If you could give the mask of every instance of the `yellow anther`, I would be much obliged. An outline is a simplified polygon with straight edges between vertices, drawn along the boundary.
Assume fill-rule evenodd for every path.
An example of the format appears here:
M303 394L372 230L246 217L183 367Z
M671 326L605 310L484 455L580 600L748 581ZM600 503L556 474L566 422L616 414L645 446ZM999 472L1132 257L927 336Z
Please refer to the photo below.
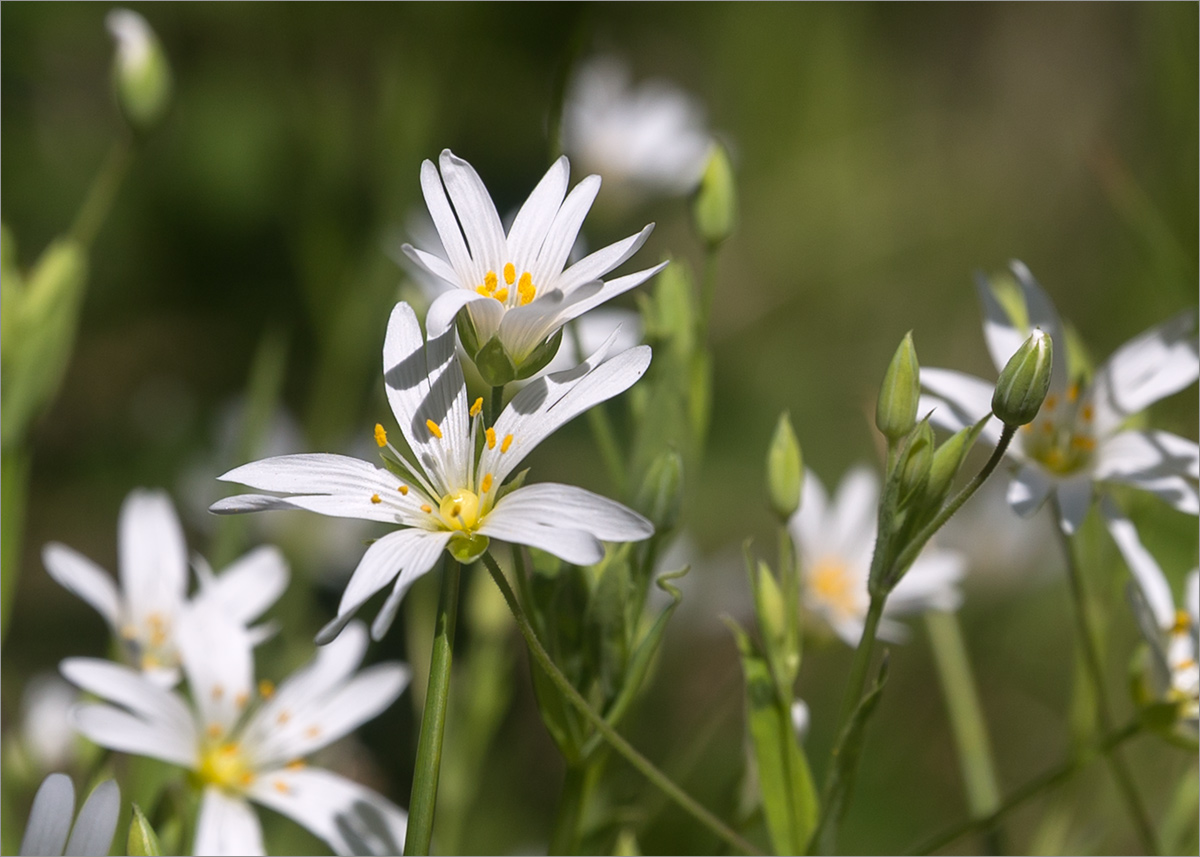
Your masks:
M1054 394L1049 394L1044 401L1043 406L1044 410L1053 410L1057 404L1057 396Z
M518 286L518 292L521 305L527 304L532 301L536 293L536 289L532 282L531 274L526 271L521 275Z
M828 608L841 615L853 614L857 604L854 579L849 573L845 563L838 557L825 557L816 562L809 576L809 585L812 591Z
M236 791L253 784L255 774L238 744L233 742L229 742L206 748L201 756L197 772L202 781L230 791Z
M513 441L513 434L507 434L503 440L501 444L501 453L506 453L509 449Z
M290 786L285 782L281 780L276 780L273 784L274 788L279 792L283 794L287 794L291 792Z
M371 503L378 505L383 501L378 493L372 495L370 499Z
M319 736L321 731L319 727L315 725L310 725L312 726L307 727L304 733L306 737L311 738L315 738Z
M509 292L507 288L501 288L494 292L492 296L499 301L503 303L503 302L507 301Z
M166 642L167 636L165 631L160 627L156 627L151 630L150 637L151 646L160 647Z
M1191 626L1191 615L1185 610L1178 610L1175 615L1174 622L1170 633L1183 633L1189 630Z
M1067 392L1067 397L1068 401L1073 403L1077 400L1079 393L1079 386L1075 382L1069 385Z
M422 504L420 508L422 512L426 513L428 514L433 512L432 507L428 504Z
M1045 420L1042 425L1042 429L1043 433L1049 435L1054 433L1055 429L1054 423L1049 420Z
M207 726L206 733L210 739L214 739L219 738L223 733L223 728L218 724L214 723Z
M481 489L483 493L489 492L493 483L493 475L490 473L486 473L483 478L481 485Z
M153 654L147 653L141 659L141 665L143 669L148 670L156 669L163 665L160 659Z
M487 447L490 449L494 449L496 444L496 434L494 428L488 427L485 432Z
M270 680L262 679L258 684L258 689L259 695L265 699L269 699L275 694L275 686Z
M1094 407L1090 404L1086 404L1081 410L1081 416L1084 421L1089 422L1093 420L1094 416Z
M381 448L387 445L387 435L386 431L382 425L377 423L374 429L374 437L377 444Z
M444 522L451 530L470 531L478 524L481 504L479 498L473 491L464 490L443 499L440 505L439 512Z
M471 406L469 413L471 417L477 416L481 413L483 405L483 397L478 397Z
M222 685L218 684L213 686L211 693L212 699L215 701L220 701L224 695L224 689Z
M131 624L126 624L120 628L120 635L123 639L130 640L135 640L138 635L137 627Z
M249 697L248 693L244 692L239 692L235 699L235 704L238 709L244 709L248 703Z
M442 431L436 422L430 419L427 419L426 426L431 435L439 439L443 437Z
M498 278L495 271L490 270L485 274L484 283L484 288L489 292L494 291L498 285Z
M515 266L510 262L505 264L503 271L504 277L507 284L512 285L516 278L516 273Z
M1070 441L1070 445L1074 448L1086 451L1093 451L1096 446L1096 441L1090 437L1082 435L1074 435Z
M481 295L487 297L491 295L491 291L484 286L480 285L475 288L476 292Z
M1187 670L1196 666L1196 660L1189 658L1185 658L1176 665L1176 669L1181 670Z
M408 485L400 484L397 489L401 495L407 495L409 491Z
M240 784L244 787L248 787L254 783L255 775L251 772L247 771L242 774L239 780Z
M286 710L282 710L278 715L276 719L278 724L283 725L289 722L291 718L290 712Z
M288 763L286 766L287 770L297 771L305 769L306 763L301 759L297 759Z

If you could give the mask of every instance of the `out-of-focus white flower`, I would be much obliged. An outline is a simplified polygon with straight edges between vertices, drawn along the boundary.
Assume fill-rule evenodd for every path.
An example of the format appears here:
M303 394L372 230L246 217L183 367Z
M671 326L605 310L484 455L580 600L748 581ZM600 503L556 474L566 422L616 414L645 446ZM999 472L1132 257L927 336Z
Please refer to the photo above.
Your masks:
M376 440L384 454L385 468L344 456L321 454L281 456L241 466L218 478L289 496L247 494L231 497L212 505L215 513L233 513L280 509L305 509L327 515L385 522L402 528L375 541L367 550L343 594L337 617L317 636L322 642L332 638L367 600L394 580L393 589L371 628L376 639L386 633L410 584L433 567L444 548L465 561L481 555L492 537L545 550L576 565L592 565L604 557L603 541L638 541L654 533L652 523L618 503L574 486L544 483L513 488L504 483L526 456L550 434L585 410L628 389L644 373L650 362L650 348L641 345L605 360L612 337L584 363L567 372L541 377L517 393L493 425L484 427L481 398L469 406L452 327L426 342L412 308L399 302L391 314L383 354L386 395L415 462L389 443L383 425L376 425Z
M110 850L120 810L120 791L116 782L110 779L100 783L92 790L76 817L74 784L66 774L54 773L46 777L35 796L19 851L19 855L107 855Z
M877 507L880 488L877 474L864 466L846 473L831 503L818 477L809 470L804 478L800 508L788 523L800 561L804 606L822 617L847 644L855 647L861 638L869 603L868 580L877 527ZM962 601L957 586L965 571L965 560L959 552L929 548L922 552L889 595L878 631L881 638L894 641L903 639L907 629L890 617L928 610L956 610Z
M21 742L41 772L68 767L75 755L77 737L70 721L70 710L78 700L79 693L70 685L51 672L34 675L26 684L21 701Z
M289 574L286 561L274 547L259 547L234 562L219 575L214 575L203 560L197 558L198 592L188 600L188 558L183 532L171 501L165 492L136 489L123 501L119 521L119 591L110 575L82 554L60 543L48 543L43 550L43 563L52 578L95 608L109 624L131 662L163 684L174 685L179 679L179 658L176 631L184 615L199 604L216 603L236 620L247 624L263 614L286 588ZM264 626L254 630L255 639L265 639L272 631Z
M793 728L798 741L802 743L806 740L811 721L811 716L809 707L803 700L797 699L791 704L790 714Z
M368 842L372 853L401 854L407 820L403 811L373 791L329 771L305 766L304 758L349 733L393 704L410 679L408 669L399 663L378 664L357 672L367 646L366 629L354 623L333 643L319 651L315 660L277 686L254 680L251 636L244 627L211 605L189 612L178 633L179 647L192 703L126 667L102 660L75 658L62 662L62 673L79 687L113 704L83 704L72 712L77 730L96 743L114 750L156 758L191 770L204 787L193 852L202 855L265 854L260 823L249 802L257 802L291 818L331 845L340 854L366 853L355 846Z
M1050 335L1056 351L1049 393L1035 421L1022 427L1007 452L1019 467L1009 486L1008 503L1022 516L1032 515L1053 492L1061 510L1060 525L1066 533L1074 533L1089 510L1095 484L1107 482L1125 483L1152 492L1182 512L1200 515L1200 499L1195 482L1200 478L1200 449L1195 442L1160 430L1122 430L1127 420L1153 403L1194 383L1200 371L1192 312L1184 313L1122 345L1096 372L1089 383L1081 383L1083 372L1068 365L1064 328L1051 301L1022 263L1014 261L1011 266L1023 294L1026 319L1017 321L982 277L978 284L984 311L984 333L992 360L1001 370L1035 327ZM990 412L994 386L985 381L957 371L921 368L921 383L933 395L922 397L921 412L933 409L932 422L954 432L981 419ZM1001 424L993 417L981 435L995 444L999 439Z
M1180 704L1179 718L1194 742L1200 733L1200 667L1197 663L1197 653L1200 649L1200 571L1194 570L1187 577L1184 607L1177 609L1168 581L1160 566L1142 543L1134 526L1111 501L1106 498L1100 505L1109 531L1118 546L1133 576L1137 588L1131 594L1135 617L1150 650L1150 689L1156 699Z
M116 43L117 48L114 75L119 104L130 122L140 130L148 130L161 118L169 104L171 87L171 73L165 54L156 35L145 19L139 13L123 8L114 8L106 15L106 25Z
M440 254L405 245L403 250L416 262L442 281L445 289L433 302L425 319L431 339L453 325L460 310L466 306L477 342L468 351L483 349L494 337L518 369L567 322L642 283L664 268L666 263L607 281L601 278L628 260L642 246L654 226L650 224L639 233L594 252L566 268L568 256L600 186L600 176L587 176L567 195L569 164L565 157L555 163L523 204L506 235L493 202L479 176L467 162L444 150L440 158L440 172L430 160L422 164L421 187L442 244Z
M600 173L624 190L666 194L685 194L696 187L707 162L713 140L707 130L703 104L668 81L648 80L633 88L627 65L614 57L597 57L580 66L568 88L562 121L562 149L588 171Z

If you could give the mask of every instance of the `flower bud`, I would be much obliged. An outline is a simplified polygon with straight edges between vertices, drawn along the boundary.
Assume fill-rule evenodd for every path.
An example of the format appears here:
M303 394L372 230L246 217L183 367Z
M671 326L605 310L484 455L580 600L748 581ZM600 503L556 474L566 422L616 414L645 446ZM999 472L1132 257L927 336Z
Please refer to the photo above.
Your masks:
M771 508L781 521L787 521L798 509L803 476L802 453L788 414L785 410L779 417L767 454L767 482L768 496Z
M714 143L692 206L692 210L695 226L702 239L711 246L721 243L732 233L735 224L737 207L736 190L732 167L725 148Z
M900 462L899 501L901 505L924 490L929 481L936 440L927 418L912 430L909 443Z
M878 397L875 420L877 428L890 441L894 442L904 437L915 426L920 389L918 361L910 330L905 336L895 352L886 372Z
M128 122L139 132L149 131L159 122L169 105L171 90L171 73L165 54L157 37L141 14L122 8L115 8L106 16L106 26L116 42L117 50L113 74L118 103Z
M659 532L673 529L678 520L682 502L683 461L678 452L671 450L660 455L653 461L646 473L636 501L636 506L655 526Z
M1053 353L1051 337L1037 328L1006 364L997 382L992 402L993 414L1008 426L1021 426L1033 421L1046 397L1051 379Z

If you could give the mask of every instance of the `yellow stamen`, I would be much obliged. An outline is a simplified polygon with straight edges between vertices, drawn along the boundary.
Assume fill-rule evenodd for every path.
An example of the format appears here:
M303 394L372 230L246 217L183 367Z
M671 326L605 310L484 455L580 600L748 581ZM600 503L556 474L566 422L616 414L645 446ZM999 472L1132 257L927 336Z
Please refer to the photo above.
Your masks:
M276 780L273 784L274 788L279 792L283 794L288 794L291 790L290 786L285 782L281 780Z
M814 566L809 576L809 585L813 593L827 606L840 615L850 615L855 612L857 604L854 581L844 562L839 557L826 557L818 561Z
M420 508L423 512L428 514L432 512L432 507L428 504L422 504Z
M468 414L472 417L476 417L481 413L483 405L483 397L478 397L473 403Z
M374 437L377 444L381 448L387 445L387 435L386 431L382 425L377 423L374 429Z
M213 739L219 738L223 733L222 727L218 724L214 723L208 726L206 730L206 734Z
M297 771L302 770L306 767L306 763L301 759L297 759L290 762L286 766L288 770Z
M235 704L238 709L244 709L248 702L249 697L247 692L239 692L235 699Z
M283 710L278 714L277 719L277 724L283 725L289 722L291 718L291 714L287 710Z
M379 494L373 494L370 499L371 503L376 505L381 504L382 500Z
M200 779L207 783L229 791L237 791L253 784L255 774L237 743L229 742L206 748L202 753L197 771Z
M1086 404L1081 410L1081 416L1083 420L1089 422L1093 420L1094 416L1094 407L1090 404Z
M1171 633L1182 633L1187 631L1191 626L1191 618L1189 613L1185 610L1178 610L1175 616L1174 623L1171 629Z
M275 694L275 686L271 681L264 679L258 683L258 693L265 699L269 699Z
M508 433L501 444L501 453L506 453L509 449L513 441L513 435Z
M1072 447L1086 451L1093 451L1096 446L1096 441L1091 437L1080 435L1076 435L1071 438L1070 443Z
M494 292L492 296L499 301L502 302L507 301L509 292L507 288L502 288Z
M488 427L485 432L487 447L490 449L494 449L496 444L496 434L494 428Z
M160 627L152 629L150 636L150 642L152 646L159 647L163 645L166 642L167 636L164 630Z
M524 272L521 276L518 287L519 301L522 306L532 301L536 294L536 289L532 283L530 272Z
M143 669L148 670L155 669L163 665L159 658L152 654L147 653L141 659L141 665Z
M510 262L505 264L503 271L504 277L507 284L512 285L516 278L515 266Z
M491 473L487 473L483 478L481 485L481 489L483 493L487 493L491 489L493 482L493 476Z
M1054 433L1055 429L1054 423L1050 420L1046 420L1042 425L1042 429L1043 433L1049 435Z
M444 436L438 424L430 419L427 419L426 424L428 431L435 437L440 439Z
M401 495L407 495L409 491L408 486L402 484L398 486L398 490Z
M498 278L495 271L490 270L485 274L484 283L484 288L489 292L494 291L498 285Z
M120 634L123 639L130 640L135 640L138 635L137 628L131 624L126 624L120 629Z
M479 294L486 297L491 295L491 291L481 284L474 289Z
M1049 394L1044 401L1043 408L1048 411L1054 409L1057 404L1057 396L1054 394Z
M1069 385L1067 392L1067 397L1068 401L1073 403L1077 400L1079 393L1079 386L1075 382Z
M157 612L151 612L146 619L147 623L151 628L160 629L165 626L165 621L162 615Z
M239 781L243 787L248 787L253 784L255 777L252 772L244 772L241 776Z
M307 728L304 733L306 737L311 738L315 738L319 736L321 731L319 727L315 725L312 725Z
M213 686L211 691L211 695L214 701L220 701L223 697L224 693L224 689L222 685L218 684Z

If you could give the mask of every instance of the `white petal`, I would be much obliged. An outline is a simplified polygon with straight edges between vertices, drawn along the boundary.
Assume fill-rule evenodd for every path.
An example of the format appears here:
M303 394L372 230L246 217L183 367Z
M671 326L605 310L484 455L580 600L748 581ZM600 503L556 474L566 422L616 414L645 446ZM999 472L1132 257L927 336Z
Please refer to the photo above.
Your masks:
M120 790L115 780L109 779L98 784L91 792L81 808L63 854L81 857L107 857L111 848L121 804Z
M1140 477L1145 479L1171 475L1183 476L1193 480L1200 479L1200 447L1194 442L1165 431L1151 430L1131 431L1122 432L1103 441L1096 453L1095 476L1100 479Z
M228 795L213 785L205 789L197 822L193 850L194 855L265 855L260 823L253 809L245 799Z
M642 247L655 227L651 222L638 233L594 252L567 268L555 282L556 287L568 293L575 287L583 283L598 279L619 266L630 258Z
M954 611L962 604L962 596L958 587L965 573L967 563L964 555L956 551L932 548L922 552L891 593L886 605L885 615L898 615L929 610Z
M1175 608L1169 584L1161 568L1142 543L1134 526L1110 499L1106 498L1100 505L1110 534L1117 545L1154 616L1159 629L1170 629L1175 622Z
M1200 495L1197 491L1197 486L1183 477L1175 475L1159 476L1136 474L1135 475L1111 477L1106 481L1124 483L1153 494L1161 499L1179 512L1195 516L1200 514Z
M1010 505L1021 517L1030 517L1042 506L1049 494L1053 484L1037 466L1024 464L1012 478L1008 486L1007 498Z
M984 321L984 334L990 356L998 371L1003 368L1029 335L1028 331L1016 325L1007 311L999 301L986 277L981 274L976 277L977 290L983 307Z
M42 550L43 565L54 580L97 610L110 626L116 629L119 621L119 599L115 584L107 572L75 550L59 543L49 543Z
M478 471L483 474L491 473L496 484L500 484L538 444L561 426L582 412L626 390L643 375L650 362L651 353L647 346L640 346L621 353L605 362L600 363L607 351L608 342L584 363L572 370L542 377L531 382L517 394L504 410L494 427L497 440L494 448L483 448ZM508 451L504 451L504 439L511 434L513 439Z
M806 739L809 729L811 721L811 717L809 709L806 703L802 700L797 699L792 704L790 711L792 725L798 741L802 742Z
M77 731L98 745L121 752L151 757L192 769L197 764L197 747L194 735L189 738L158 723L154 723L108 705L84 704L72 710L72 721Z
M131 613L128 618L135 624L142 624L147 614L156 613L169 620L180 609L185 599L188 579L187 550L181 526L171 501L165 492L136 489L128 495L122 506L119 521L119 573L121 588Z
M128 667L108 661L88 658L70 658L60 663L60 670L65 677L79 688L122 706L149 721L160 724L167 730L179 733L186 743L193 741L195 729L191 710L179 696L148 677Z
M439 160L442 178L461 225L474 261L479 284L483 282L483 272L494 266L502 266L508 255L504 232L494 204L481 179L468 162L454 155L448 148L441 153Z
M968 374L952 370L921 367L920 372L920 381L923 388L936 395L950 407L952 415L944 415L935 410L931 419L936 423L954 431L973 424L991 411L991 403L994 392L993 384ZM954 422L942 422L949 418Z
M75 805L74 784L68 775L60 773L52 773L43 781L36 794L29 814L26 828L19 851L21 855L62 855L74 815Z
M531 269L549 231L550 226L563 202L569 178L569 163L565 157L560 157L550 168L518 212L509 230L507 238L508 251L517 270L522 272Z
M407 820L404 812L372 790L325 770L309 768L298 770L280 770L258 777L250 792L253 799L293 819L329 844L340 855L365 854L400 854L403 850Z
M867 563L876 537L879 493L879 478L871 469L860 466L854 468L843 477L834 500L831 519L827 522L831 530L827 537L834 552L850 561L866 558Z
M262 546L235 561L206 586L202 586L198 599L215 599L238 623L247 624L260 616L275 603L286 588L289 577L288 564L280 551L272 546Z
M549 526L533 523L519 516L507 514L498 508L488 515L478 533L516 544L521 544L547 551L569 563L582 566L595 564L604 557L604 548L596 538L583 530Z
M182 617L177 637L182 665L187 678L192 697L206 729L215 725L227 732L241 716L250 697L254 681L253 642L249 630L219 603L202 601L192 605Z
M1060 525L1066 533L1072 534L1078 530L1090 508L1092 496L1092 478L1086 474L1061 481L1056 485L1056 496L1060 511Z
M493 298L467 289L457 289L443 293L433 300L426 315L426 325L428 334L432 339L440 336L453 326L460 310L469 304L482 304L489 302L499 308L501 304ZM481 346L487 340L481 340Z
M540 483L521 487L502 498L488 518L498 513L503 516L551 527L561 526L585 531L602 540L618 542L639 541L652 535L655 529L650 521L621 504L578 487L549 483Z
M1194 312L1188 311L1144 333L1122 346L1097 371L1094 382L1094 401L1098 423L1104 430L1116 427L1128 417L1143 410L1151 404L1194 383L1200 373L1200 359L1197 355L1197 339L1191 335L1194 325Z
M457 274L460 286L470 289L476 280L482 283L482 272L477 272L469 253L458 222L448 200L436 166L431 161L427 160L422 163L420 178L422 190L430 214L450 264Z
M829 552L826 542L828 531L826 527L828 499L825 489L816 474L810 469L806 469L802 485L800 506L788 523L791 535L803 564L810 565Z
M559 314L560 320L565 322L576 318L610 300L640 285L663 270L669 263L665 261L650 268L604 282L598 290L593 293L585 291L586 285L575 285L569 295L570 303Z
M535 287L556 281L563 269L583 222L600 188L600 177L592 175L579 182L567 196L549 228L544 242L538 254L537 261L530 269Z
M467 289L460 289L462 282L457 272L443 259L435 254L421 250L408 244L404 244L401 249L414 263L437 278L454 287L455 292L460 290L467 294Z
M554 358L539 374L552 374L574 368L580 361L580 357L590 353L601 346L610 336L614 336L613 350L622 351L640 344L642 337L641 317L636 311L618 308L599 308L576 320L568 330L562 346Z
M1053 361L1050 386L1051 391L1060 393L1066 390L1068 378L1067 354L1066 341L1062 334L1063 329L1061 320L1051 300L1034 278L1028 268L1021 261L1013 260L1009 265L1021 285L1026 307L1030 329L1038 328L1050 335L1057 352Z

